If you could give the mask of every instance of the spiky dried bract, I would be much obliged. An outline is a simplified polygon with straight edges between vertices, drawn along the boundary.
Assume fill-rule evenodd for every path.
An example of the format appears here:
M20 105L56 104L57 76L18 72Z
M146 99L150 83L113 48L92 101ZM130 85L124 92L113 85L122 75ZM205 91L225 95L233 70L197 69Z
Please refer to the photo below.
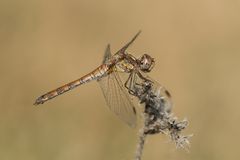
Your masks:
M147 135L162 133L170 137L171 140L175 143L177 148L182 148L187 149L189 146L189 139L192 135L186 136L181 135L181 131L185 129L188 125L188 121L185 119L181 121L171 113L172 106L170 101L169 103L170 98L168 96L168 92L166 95L160 92L167 92L163 87L157 84L150 80L146 80L139 83L134 86L134 96L138 97L140 103L144 103L144 115L143 113L144 120L144 124L139 137L139 142L136 153L135 160L140 160L142 152L145 139Z

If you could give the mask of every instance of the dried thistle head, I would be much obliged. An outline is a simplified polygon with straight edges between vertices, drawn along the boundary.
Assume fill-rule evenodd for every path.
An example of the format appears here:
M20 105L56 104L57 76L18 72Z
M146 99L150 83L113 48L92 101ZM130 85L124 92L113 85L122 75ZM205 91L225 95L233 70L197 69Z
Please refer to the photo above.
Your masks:
M179 121L177 117L173 116L172 111L172 105L169 92L163 87L159 85L155 82L148 80L150 81L144 81L139 85L135 86L136 95L144 105L144 121L143 134L147 135L154 134L162 133L170 137L171 140L175 143L177 148L183 148L187 149L189 146L189 139L192 135L186 136L181 135L182 130L184 130L188 125L188 121L185 119L181 121Z

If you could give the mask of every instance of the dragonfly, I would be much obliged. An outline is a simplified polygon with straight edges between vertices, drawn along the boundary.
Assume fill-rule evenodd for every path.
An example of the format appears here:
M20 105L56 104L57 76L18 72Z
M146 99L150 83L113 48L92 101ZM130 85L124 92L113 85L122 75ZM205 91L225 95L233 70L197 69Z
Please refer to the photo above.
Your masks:
M99 83L106 101L110 109L114 113L131 127L136 127L136 122L137 116L136 109L131 97L135 93L134 88L138 80L145 81L150 80L143 74L150 72L154 66L155 62L154 58L147 54L143 54L139 59L130 54L126 51L130 45L134 42L141 32L140 30L132 39L119 50L114 54L111 53L110 44L107 45L102 63L101 65L91 72L80 78L55 89L44 94L37 98L34 105L42 104L58 96L79 86L95 80ZM122 73L127 73L127 79L123 81L121 77Z

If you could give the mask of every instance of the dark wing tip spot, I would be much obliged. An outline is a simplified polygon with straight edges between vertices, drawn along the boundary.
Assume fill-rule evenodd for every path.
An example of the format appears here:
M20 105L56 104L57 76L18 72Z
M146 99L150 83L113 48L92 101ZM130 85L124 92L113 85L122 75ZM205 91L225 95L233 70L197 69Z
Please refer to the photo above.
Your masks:
M165 90L166 95L169 97L171 97L171 95L168 90Z
M135 107L133 107L133 111L136 116L136 111Z

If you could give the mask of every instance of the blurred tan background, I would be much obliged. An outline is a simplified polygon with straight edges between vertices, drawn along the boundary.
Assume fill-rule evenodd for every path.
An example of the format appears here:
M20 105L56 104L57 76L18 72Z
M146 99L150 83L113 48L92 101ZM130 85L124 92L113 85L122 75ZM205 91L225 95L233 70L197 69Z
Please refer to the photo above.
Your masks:
M112 51L116 51L123 45L130 40L135 33L141 29L142 33L132 47L128 50L137 57L144 53L148 53L156 59L157 63L150 76L168 88L173 97L174 105L173 113L180 118L187 117L191 124L184 134L192 134L190 154L182 150L176 150L174 144L168 142L168 138L162 135L148 137L143 156L144 160L156 160L160 159L171 160L223 160L240 158L239 148L240 94L240 1L230 0L215 1L211 0L193 1L189 0L179 1L138 1L116 1L104 0L100 1L78 0L0 0L0 139L0 160L80 160L128 160L133 159L138 131L131 129L110 112L106 106L101 90L96 82L82 86L47 103L38 107L32 105L36 97L63 84L76 79L92 70L100 64L107 43L111 43Z

